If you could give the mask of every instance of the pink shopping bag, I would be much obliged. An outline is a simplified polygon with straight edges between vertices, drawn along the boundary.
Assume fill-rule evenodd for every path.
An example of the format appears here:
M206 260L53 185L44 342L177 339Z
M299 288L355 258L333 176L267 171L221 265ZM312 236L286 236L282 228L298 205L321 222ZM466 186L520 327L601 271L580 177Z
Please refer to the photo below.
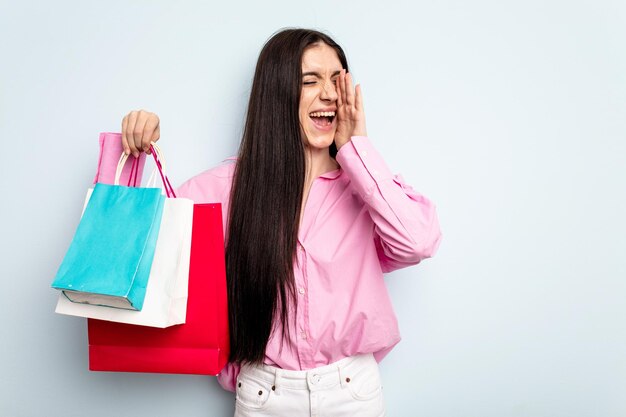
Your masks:
M96 183L114 184L116 169L123 150L121 133L103 132L99 134L99 146L100 150L96 174L93 182ZM129 182L132 166L135 159L131 155L128 159L122 171L119 183L126 186ZM138 183L141 183L142 176L144 167L146 154L142 152L139 157L136 176Z

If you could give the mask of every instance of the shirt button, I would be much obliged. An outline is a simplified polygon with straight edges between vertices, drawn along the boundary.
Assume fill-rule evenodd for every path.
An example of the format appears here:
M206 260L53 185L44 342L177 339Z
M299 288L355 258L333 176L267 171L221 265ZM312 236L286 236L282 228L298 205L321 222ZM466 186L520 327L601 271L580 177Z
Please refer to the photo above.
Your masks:
M300 294L304 294L305 292L304 288L299 288L298 290Z

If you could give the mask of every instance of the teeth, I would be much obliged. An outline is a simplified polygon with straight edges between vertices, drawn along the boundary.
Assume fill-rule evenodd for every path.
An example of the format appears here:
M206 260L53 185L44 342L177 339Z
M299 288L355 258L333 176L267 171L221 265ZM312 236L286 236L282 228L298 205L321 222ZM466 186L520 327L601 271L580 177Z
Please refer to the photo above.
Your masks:
M335 112L314 112L309 115L312 117L333 117L335 116Z

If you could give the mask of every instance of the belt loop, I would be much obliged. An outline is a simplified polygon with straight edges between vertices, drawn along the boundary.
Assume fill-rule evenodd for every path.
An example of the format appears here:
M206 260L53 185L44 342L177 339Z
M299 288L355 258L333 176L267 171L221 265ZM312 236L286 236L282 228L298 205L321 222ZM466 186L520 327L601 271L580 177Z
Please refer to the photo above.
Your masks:
M277 368L276 370L275 368L275 375L274 384L272 388L273 392L274 391L275 395L280 395L282 386L282 378L281 369Z
M339 376L340 382L340 384L342 388L346 388L347 385L349 380L349 376L347 375L347 371L342 364L337 367L338 369Z

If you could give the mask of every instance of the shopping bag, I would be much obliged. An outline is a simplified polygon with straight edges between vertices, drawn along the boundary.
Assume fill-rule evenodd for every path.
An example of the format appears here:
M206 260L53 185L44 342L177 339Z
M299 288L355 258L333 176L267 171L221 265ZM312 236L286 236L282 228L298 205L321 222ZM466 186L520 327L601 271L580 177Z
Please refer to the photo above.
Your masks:
M165 199L160 188L142 188L96 183L73 239L53 282L51 287L61 290L70 301L135 310L142 310L148 279L154 255ZM115 183L118 184L122 169L126 161L126 155L122 154L118 166ZM138 166L136 161L132 168L136 176Z
M96 371L138 372L217 375L227 362L229 353L228 315L223 230L222 225L221 204L196 204L194 207L186 323L162 329L89 319L88 324L89 352L89 370Z
M193 208L193 202L189 199L173 197L173 190L164 189L167 195L169 190L172 198L167 198L164 203L163 213L153 261L149 276L144 303L141 311L134 311L72 302L64 294L60 294L57 303L56 312L62 314L106 320L110 321L162 328L185 322L187 305L188 284ZM149 187L156 185L154 172L147 185ZM153 155L161 155L160 150Z
M96 174L93 183L97 183L114 184L115 175L119 158L123 151L122 138L122 133L102 132L99 135L99 154ZM139 183L141 183L145 162L146 154L142 152L139 157L137 163L138 163L136 177ZM120 184L127 184L131 175L131 161L128 161L123 168L120 178Z

